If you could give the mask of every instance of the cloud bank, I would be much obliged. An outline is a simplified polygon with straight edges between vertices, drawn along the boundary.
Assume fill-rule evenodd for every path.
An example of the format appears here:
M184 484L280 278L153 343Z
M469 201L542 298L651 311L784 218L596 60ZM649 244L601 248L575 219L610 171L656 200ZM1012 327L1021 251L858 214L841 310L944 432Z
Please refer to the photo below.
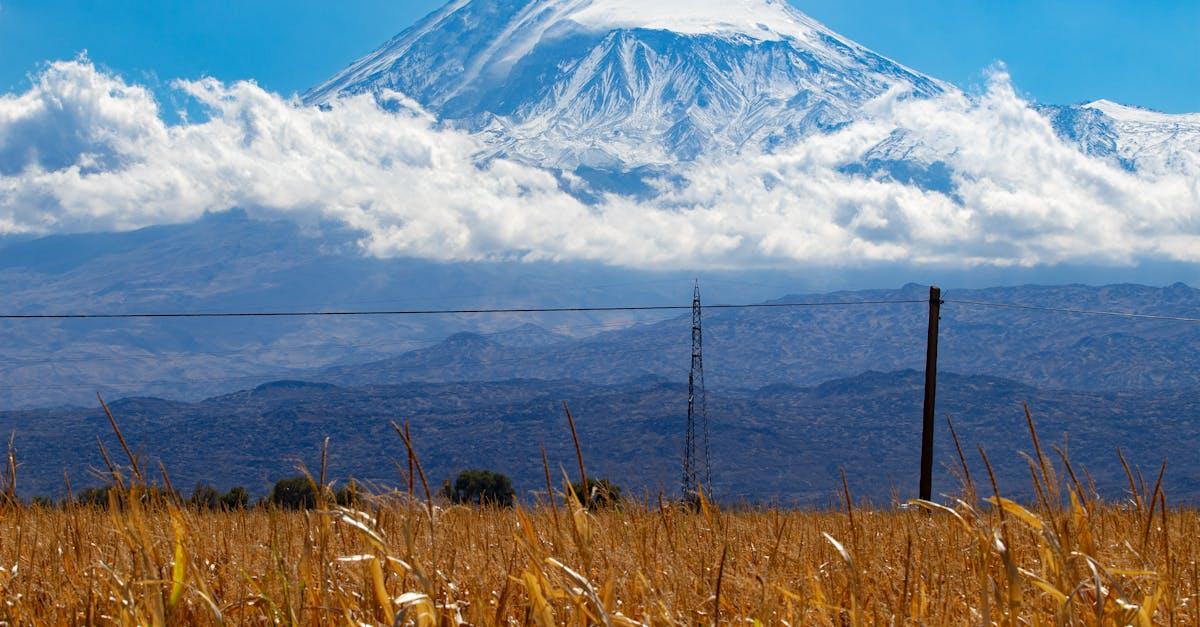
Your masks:
M49 64L25 93L0 96L0 234L106 231L191 221L206 213L241 207L255 215L341 224L360 233L364 254L455 260L506 259L595 261L631 267L761 267L803 264L845 266L899 263L947 265L1029 266L1062 263L1135 264L1143 260L1200 261L1200 158L1172 171L1132 173L1060 141L1047 121L1018 96L1002 73L993 77L984 93L918 100L887 96L872 104L866 118L833 134L812 137L780 152L704 160L682 168L679 183L664 187L649 201L611 195L589 205L567 192L551 172L501 159L478 163L485 146L468 134L440 127L434 118L398 93L385 111L369 96L345 98L326 110L303 106L245 81L228 85L212 79L176 82L175 87L206 111L206 120L167 125L151 92L80 59ZM945 162L952 173L954 192L945 193L845 170L875 147L895 136Z

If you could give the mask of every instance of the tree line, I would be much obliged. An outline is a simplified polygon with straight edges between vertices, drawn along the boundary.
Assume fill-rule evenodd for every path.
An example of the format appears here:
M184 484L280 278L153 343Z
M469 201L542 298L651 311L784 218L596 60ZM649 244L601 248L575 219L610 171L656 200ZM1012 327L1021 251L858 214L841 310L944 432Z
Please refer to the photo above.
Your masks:
M176 491L155 487L143 491L140 498L147 503L170 501L199 509L231 511L256 507L273 507L298 510L314 508L318 501L318 486L309 476L297 475L278 480L267 495L252 501L250 493L244 486L235 486L223 492L208 483L198 483L186 499ZM473 469L460 472L453 480L448 479L442 484L441 496L451 504L481 507L513 507L516 501L516 492L509 476L490 470ZM112 486L88 487L72 498L59 501L46 497L34 497L29 504L45 508L59 507L71 502L78 505L105 508L127 497L127 492ZM586 486L581 482L571 483L571 491L578 502L591 509L617 506L621 499L621 488L606 479L588 479ZM355 507L362 497L361 487L352 479L342 487L327 494L328 499L344 507Z

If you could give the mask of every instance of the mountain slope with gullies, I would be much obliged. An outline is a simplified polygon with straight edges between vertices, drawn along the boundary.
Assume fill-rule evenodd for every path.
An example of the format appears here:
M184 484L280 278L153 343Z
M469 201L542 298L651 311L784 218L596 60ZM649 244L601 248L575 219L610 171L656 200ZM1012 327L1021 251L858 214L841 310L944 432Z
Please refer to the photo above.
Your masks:
M699 159L772 151L871 117L869 104L881 98L930 98L943 95L964 96L957 87L912 69L832 31L783 0L702 0L690 2L635 2L631 0L454 0L304 95L305 102L326 105L341 95L402 93L453 127L465 129L485 140L484 159L499 156L578 176L593 187L630 194L649 194L674 166ZM1080 105L1039 107L1056 134L1089 155L1150 172L1192 173L1200 169L1200 119L1195 115L1167 115L1101 100ZM900 130L847 165L847 171L891 178L945 192L954 188L943 163L956 149Z
M323 103L338 95L394 90L411 97L445 120L450 120L488 138L491 151L546 167L560 168L664 165L712 154L784 144L811 133L832 130L856 118L865 103L895 89L918 97L938 94L949 87L840 36L780 0L738 0L731 2L632 3L625 0L538 0L530 2L475 0L449 4L304 96L308 102Z

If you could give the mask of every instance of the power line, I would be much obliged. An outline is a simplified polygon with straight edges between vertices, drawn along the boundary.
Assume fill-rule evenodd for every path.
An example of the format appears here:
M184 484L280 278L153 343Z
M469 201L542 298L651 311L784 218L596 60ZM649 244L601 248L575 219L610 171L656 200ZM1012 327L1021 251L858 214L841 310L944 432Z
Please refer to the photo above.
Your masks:
M131 313L19 314L0 314L0 320L68 320L91 319L153 319L176 318L284 318L307 317L365 317L388 316L457 315L498 314L637 312L652 311L680 311L691 310L692 305L658 305L654 306L629 306L514 308L448 309L379 310L371 311L307 311L195 312ZM875 301L845 301L708 305L707 309L743 309L794 308L875 305L917 304L926 302L922 300L879 300Z
M33 383L22 383L0 386L0 392L39 390L72 391L83 389L112 389L123 388L164 390L175 387L196 384L235 384L256 385L261 382L285 379L290 377L308 381L329 380L322 378L322 373L298 368L281 367L277 370L264 374L249 373L222 377L159 378L149 380L105 382L82 381L61 384ZM587 356L602 359L628 355L662 354L660 346L638 349L612 348L605 350L587 352ZM461 381L451 380L440 381L436 380L404 379L396 381L369 380L359 384L346 384L346 387L457 383ZM530 361L528 356L477 359L471 366L501 367ZM403 357L403 353L363 363L324 367L319 370L332 370L341 367L357 367ZM564 367L562 373L543 377L547 380L570 380L568 369ZM504 383L505 379L489 380L479 383Z
M427 337L389 337L367 342L338 342L331 338L326 341L301 344L265 344L225 350L191 351L180 349L152 352L147 350L119 354L114 352L111 346L102 346L109 354L99 354L76 352L54 357L30 359L23 357L24 353L14 353L9 360L13 369L34 368L65 363L83 363L125 361L160 361L166 358L181 358L230 357L245 356L249 351L258 354L279 354L336 349L358 349L400 345L405 350L381 352L372 361L387 359L413 351L433 347L446 341L447 336ZM560 335L563 341L588 341L611 329L620 330L639 325L652 325L677 319L673 317L646 318L637 322L617 321L590 324L572 325L570 330L601 330L598 334L579 336ZM487 338L498 337L510 337L517 328L486 332L470 331L472 334ZM328 367L342 365L331 363ZM554 329L546 329L551 333L555 333Z
M312 311L186 312L84 313L44 314L0 314L0 320L77 320L156 319L249 318L353 317L525 314L548 313L595 313L620 312L688 311L691 305L652 305L648 306L591 306L503 308L378 310ZM1058 313L1200 323L1199 317L1146 314L1131 312L1052 307L972 300L944 299L944 303L981 307L1013 309ZM872 305L924 304L926 300L914 299L884 300L801 302L705 305L708 310L834 307Z
M1128 312L1049 307L1040 306L968 300L944 299L944 303L981 307L1028 310L1045 312L1114 317L1154 320L1200 323L1200 318L1177 316L1146 314Z

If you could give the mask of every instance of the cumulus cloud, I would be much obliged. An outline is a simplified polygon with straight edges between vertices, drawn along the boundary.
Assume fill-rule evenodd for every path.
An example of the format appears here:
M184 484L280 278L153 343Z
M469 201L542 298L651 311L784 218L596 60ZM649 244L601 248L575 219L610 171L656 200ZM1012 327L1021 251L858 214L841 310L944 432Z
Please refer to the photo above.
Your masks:
M812 137L781 152L703 160L682 169L680 181L646 201L611 195L589 205L566 192L551 172L501 159L478 161L486 147L471 135L440 127L434 118L398 93L385 109L369 96L345 98L326 110L301 105L246 82L226 84L210 79L175 84L208 112L205 120L168 126L151 92L80 60L49 64L26 93L0 96L0 233L49 233L131 229L154 224L188 222L210 211L241 208L258 215L340 223L359 232L365 254L457 260L497 258L587 260L637 267L742 267L792 264L859 265L901 262L953 265L1032 265L1065 262L1134 263L1146 259L1200 261L1200 175L1175 172L1131 173L1059 141L1048 122L1015 94L1005 75L997 75L983 94L923 100L887 96L872 104L867 118L831 134ZM851 173L846 167L899 131L909 146L933 154L952 171L954 192L932 191L886 178Z

